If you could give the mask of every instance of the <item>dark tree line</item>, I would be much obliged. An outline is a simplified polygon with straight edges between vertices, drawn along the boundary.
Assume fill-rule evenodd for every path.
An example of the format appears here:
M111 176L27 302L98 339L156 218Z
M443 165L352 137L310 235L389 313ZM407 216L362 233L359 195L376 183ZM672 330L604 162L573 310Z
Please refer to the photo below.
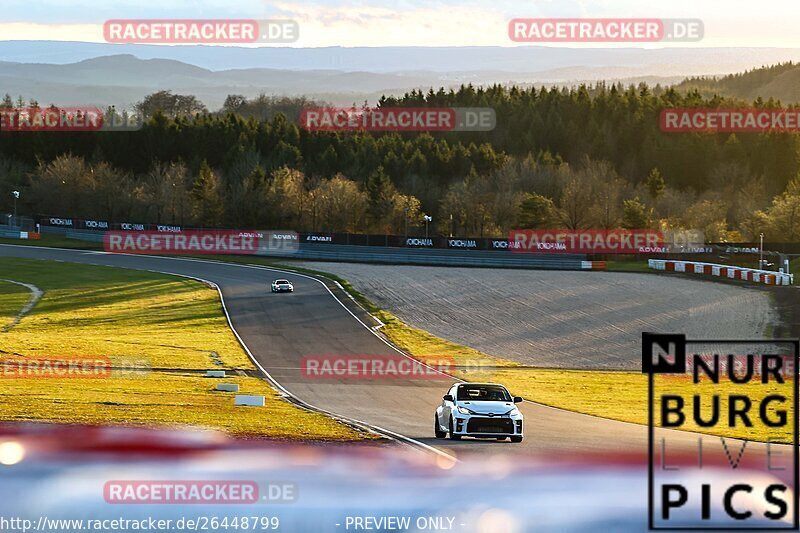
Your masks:
M781 209L785 227L794 227L793 202L800 163L797 134L678 134L659 131L659 113L664 107L734 106L748 103L669 88L597 84L570 89L463 86L457 90L413 91L401 97L382 97L381 106L415 106L490 107L496 110L497 126L492 132L398 133L308 132L286 117L314 102L262 96L251 100L232 94L221 111L209 114L193 97L159 93L145 100L150 117L141 131L80 133L0 133L0 187L24 189L24 206L29 212L114 218L124 217L202 225L220 224L324 230L398 232L410 215L412 228L423 212L432 215L439 232L467 235L501 234L512 227L656 225L701 227L719 239L747 238L769 226ZM9 210L11 200L3 193L0 209ZM772 106L776 103L757 101L748 105Z

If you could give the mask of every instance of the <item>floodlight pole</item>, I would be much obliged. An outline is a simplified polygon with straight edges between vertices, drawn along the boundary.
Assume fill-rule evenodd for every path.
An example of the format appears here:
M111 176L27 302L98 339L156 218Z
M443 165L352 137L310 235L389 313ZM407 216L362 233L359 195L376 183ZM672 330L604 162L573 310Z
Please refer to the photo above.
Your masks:
M13 223L13 227L17 227L18 226L17 221L17 199L18 199L20 195L19 191L12 191L12 195L14 199L13 202L13 208L14 214Z

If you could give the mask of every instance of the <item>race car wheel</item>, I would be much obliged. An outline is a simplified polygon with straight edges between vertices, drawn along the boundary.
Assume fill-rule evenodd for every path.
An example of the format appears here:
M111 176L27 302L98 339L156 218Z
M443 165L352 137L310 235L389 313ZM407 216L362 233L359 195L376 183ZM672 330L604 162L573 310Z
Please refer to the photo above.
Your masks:
M451 417L450 422L449 431L451 440L461 440L461 435L458 435L454 433L454 425L453 420Z
M513 436L509 438L511 438L511 442L515 443L519 443L522 442L523 438L522 436Z
M436 415L434 415L434 428L435 436L437 439L441 439L446 437L447 433L446 431L442 431L439 426L438 419Z

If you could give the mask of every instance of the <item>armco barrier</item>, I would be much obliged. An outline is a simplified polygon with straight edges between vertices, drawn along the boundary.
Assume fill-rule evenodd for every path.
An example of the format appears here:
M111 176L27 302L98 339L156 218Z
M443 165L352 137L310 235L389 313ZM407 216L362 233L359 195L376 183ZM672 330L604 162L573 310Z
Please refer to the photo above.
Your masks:
M299 249L290 256L279 256L299 260L314 260L348 262L444 266L470 266L504 268L548 269L561 270L588 270L599 269L603 266L598 262L584 261L585 257L580 255L507 254L490 251L474 250L424 249L322 244L312 244L300 243Z
M793 285L793 275L778 272L715 264L671 260L649 259L648 264L651 269L658 270L701 274L732 279L736 279L769 285Z
M38 240L41 234L33 232L21 231L18 229L6 229L9 227L0 227L0 238L6 238L28 240Z

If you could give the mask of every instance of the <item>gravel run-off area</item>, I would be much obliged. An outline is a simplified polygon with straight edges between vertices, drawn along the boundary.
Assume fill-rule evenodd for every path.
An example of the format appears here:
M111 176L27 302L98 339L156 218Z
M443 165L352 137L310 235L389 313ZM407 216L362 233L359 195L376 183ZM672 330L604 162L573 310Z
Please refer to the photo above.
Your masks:
M771 335L781 323L771 292L762 289L655 274L397 266L320 262L304 262L296 265L338 275L348 281L374 303L411 325L448 340L477 349L485 353L537 367L641 370L641 332L684 333L691 339L756 339Z

